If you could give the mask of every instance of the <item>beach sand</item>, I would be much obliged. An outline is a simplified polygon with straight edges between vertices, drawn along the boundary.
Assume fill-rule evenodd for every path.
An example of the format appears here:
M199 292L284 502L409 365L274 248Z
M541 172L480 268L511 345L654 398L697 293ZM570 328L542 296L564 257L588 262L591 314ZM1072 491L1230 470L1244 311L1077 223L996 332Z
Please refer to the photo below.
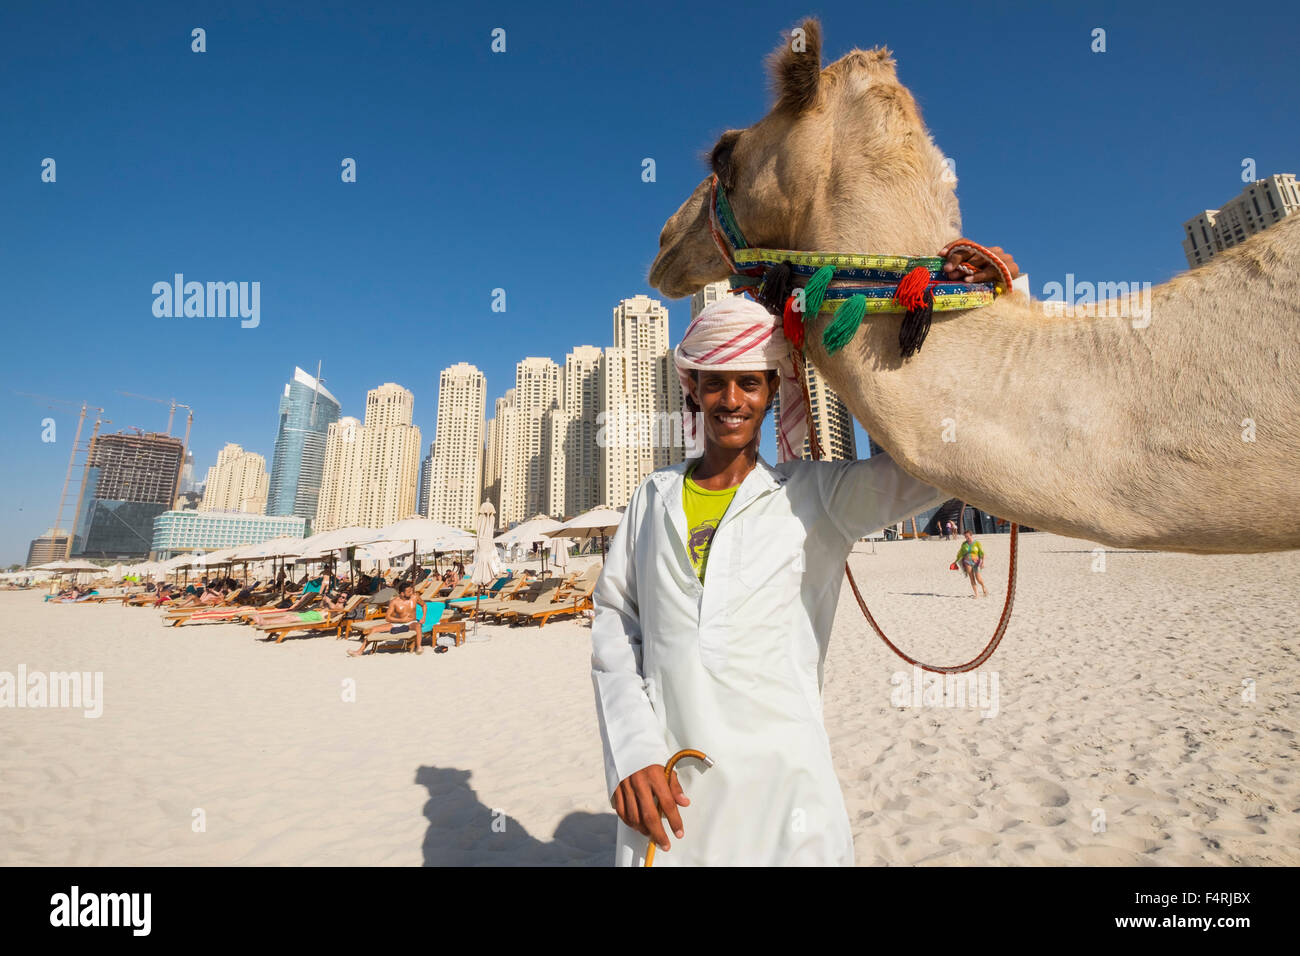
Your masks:
M0 864L204 864L535 864L606 865L611 863L615 820L606 798L590 673L589 627L573 620L534 628L481 627L480 639L444 654L383 653L353 660L332 636L264 644L242 625L162 628L157 611L110 606L44 605L38 592L0 592L6 628L0 670L103 672L102 716L90 719L74 708L0 708ZM1300 630L1300 553L1215 557L1107 550L1102 571L1093 544L1046 534L1023 535L1015 613L999 650L982 669L986 698L973 706L911 705L912 671L872 634L845 585L826 666L825 720L853 829L858 864L1247 865L1300 863L1300 788L1297 776L1300 670L1293 641ZM990 599L973 599L962 575L947 569L957 544L932 541L859 544L851 562L872 612L892 640L926 662L943 664L971 658L985 644L1001 612L1009 539L984 535Z

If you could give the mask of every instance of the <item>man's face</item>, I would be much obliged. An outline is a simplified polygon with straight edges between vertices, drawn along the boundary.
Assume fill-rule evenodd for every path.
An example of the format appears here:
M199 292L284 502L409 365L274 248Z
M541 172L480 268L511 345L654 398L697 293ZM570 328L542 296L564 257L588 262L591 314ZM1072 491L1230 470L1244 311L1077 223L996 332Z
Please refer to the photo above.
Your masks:
M757 441L759 430L773 396L771 384L776 377L767 371L742 371L698 370L693 395L702 412L706 445L714 445L729 449L742 449Z

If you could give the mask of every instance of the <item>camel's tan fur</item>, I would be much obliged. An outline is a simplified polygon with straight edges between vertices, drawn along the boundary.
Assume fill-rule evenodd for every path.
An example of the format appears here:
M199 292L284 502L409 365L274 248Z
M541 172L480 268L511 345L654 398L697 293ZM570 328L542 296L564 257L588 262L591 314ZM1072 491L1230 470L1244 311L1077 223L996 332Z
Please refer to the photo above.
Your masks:
M1142 318L1056 317L1017 294L978 311L939 313L919 354L899 359L897 315L868 317L844 351L829 357L819 345L825 317L809 322L808 355L870 434L913 475L992 513L1026 525L1108 544L1204 553L1268 551L1300 547L1300 293L1300 217L1292 217L1151 291L1149 324ZM852 52L820 70L820 26L808 20L806 53L796 54L784 43L768 60L777 91L777 106L753 127L723 133L712 158L750 244L791 249L931 254L962 233L954 183L886 49ZM730 272L708 234L708 178L665 224L649 281L669 297L683 296ZM1033 250L1012 250L1023 262Z

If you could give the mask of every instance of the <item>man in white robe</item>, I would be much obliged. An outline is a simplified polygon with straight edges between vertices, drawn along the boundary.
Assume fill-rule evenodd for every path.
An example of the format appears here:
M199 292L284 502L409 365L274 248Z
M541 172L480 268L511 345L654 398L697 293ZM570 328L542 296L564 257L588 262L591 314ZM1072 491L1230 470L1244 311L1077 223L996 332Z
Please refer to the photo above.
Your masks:
M884 454L860 461L805 461L794 456L806 437L808 411L779 319L742 295L728 295L696 316L673 356L687 399L687 439L698 416L704 427L703 456L654 472L635 490L613 539L593 596L592 668L608 795L618 816L616 865L644 865L649 839L659 848L652 865L849 865L855 860L851 830L823 724L821 695L824 661L848 555L858 538L940 503L949 496L907 475ZM698 490L736 489L709 541L703 582L692 563L682 494L688 468ZM758 453L759 429L779 386L782 412L776 439L780 463L771 467ZM686 758L667 780L664 765L685 747L705 752L713 767Z

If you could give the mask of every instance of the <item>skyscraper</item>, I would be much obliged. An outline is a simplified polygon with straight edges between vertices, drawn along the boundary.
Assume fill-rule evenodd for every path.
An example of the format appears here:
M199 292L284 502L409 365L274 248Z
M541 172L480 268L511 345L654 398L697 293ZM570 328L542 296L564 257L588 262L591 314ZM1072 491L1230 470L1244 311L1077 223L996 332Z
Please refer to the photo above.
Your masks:
M485 439L483 451L482 482L480 501L491 501L494 507L497 526L500 527L499 491L500 487L499 458L497 453L498 431L496 415L485 424ZM498 397L494 406L494 411L504 400Z
M1190 268L1205 263L1216 254L1241 242L1250 236L1300 211L1300 187L1294 174L1279 174L1248 184L1239 195L1217 210L1207 210L1183 224L1186 235L1182 244Z
M218 455L216 464L208 468L203 499L199 507L200 511L222 511L264 514L267 500L268 480L263 455L245 451L238 444L227 443Z
M691 316L692 322L703 309L719 300L725 295L729 294L730 285L728 280L719 280L706 285L691 296Z
M498 447L501 486L499 508L502 524L507 527L512 523L550 512L552 480L551 451L545 442L552 437L548 425L549 413L559 405L559 366L547 357L527 357L516 364L516 386L507 392L505 406L498 402L496 443Z
M192 451L186 451L184 464L182 468L179 493L191 492L196 490L195 473L195 457Z
M516 391L513 387L495 401L494 432L494 441L496 492L494 503L497 508L499 527L508 527L514 522L526 520L522 508L522 497L516 491L523 472L516 466L516 444L518 412L515 405Z
M474 366L461 361L440 373L436 431L432 447L433 465L427 517L467 530L474 528L482 482L486 382L483 374Z
M361 434L363 426L355 417L345 416L329 424L317 509L311 527L314 534L354 525L353 517L359 512L364 477Z
M144 557L150 552L154 518L172 506L176 498L183 453L183 440L159 433L135 434L123 433L97 435L88 450L84 488L92 493L82 499L73 532L72 555L88 557Z
M415 514L420 443L420 428L411 424L413 413L413 394L395 383L385 383L367 393L365 424L349 416L332 423L328 431L320 491L313 530L317 532L352 526L379 528Z
M267 515L294 515L311 520L315 518L324 463L326 437L330 423L338 421L341 404L314 377L296 366L292 381L285 385L279 406L279 423L269 484Z
M600 380L602 427L598 432L601 451L600 496L610 508L625 505L640 482L655 470L684 460L681 423L682 390L676 373L669 342L668 311L661 303L642 294L622 301L614 308L614 346L603 350Z
M413 424L414 396L408 389L393 383L386 383L368 392L362 450L366 477L362 500L362 508L355 523L367 527L378 528L415 515L421 431Z
M422 516L428 516L433 467L434 451L433 443L431 442L426 456L421 460L417 502L417 513Z
M576 347L566 355L561 392L562 415L556 431L561 431L563 458L563 499L552 513L574 516L600 505L600 450L596 443L597 421L601 407L600 370L603 352L600 348L585 345Z

